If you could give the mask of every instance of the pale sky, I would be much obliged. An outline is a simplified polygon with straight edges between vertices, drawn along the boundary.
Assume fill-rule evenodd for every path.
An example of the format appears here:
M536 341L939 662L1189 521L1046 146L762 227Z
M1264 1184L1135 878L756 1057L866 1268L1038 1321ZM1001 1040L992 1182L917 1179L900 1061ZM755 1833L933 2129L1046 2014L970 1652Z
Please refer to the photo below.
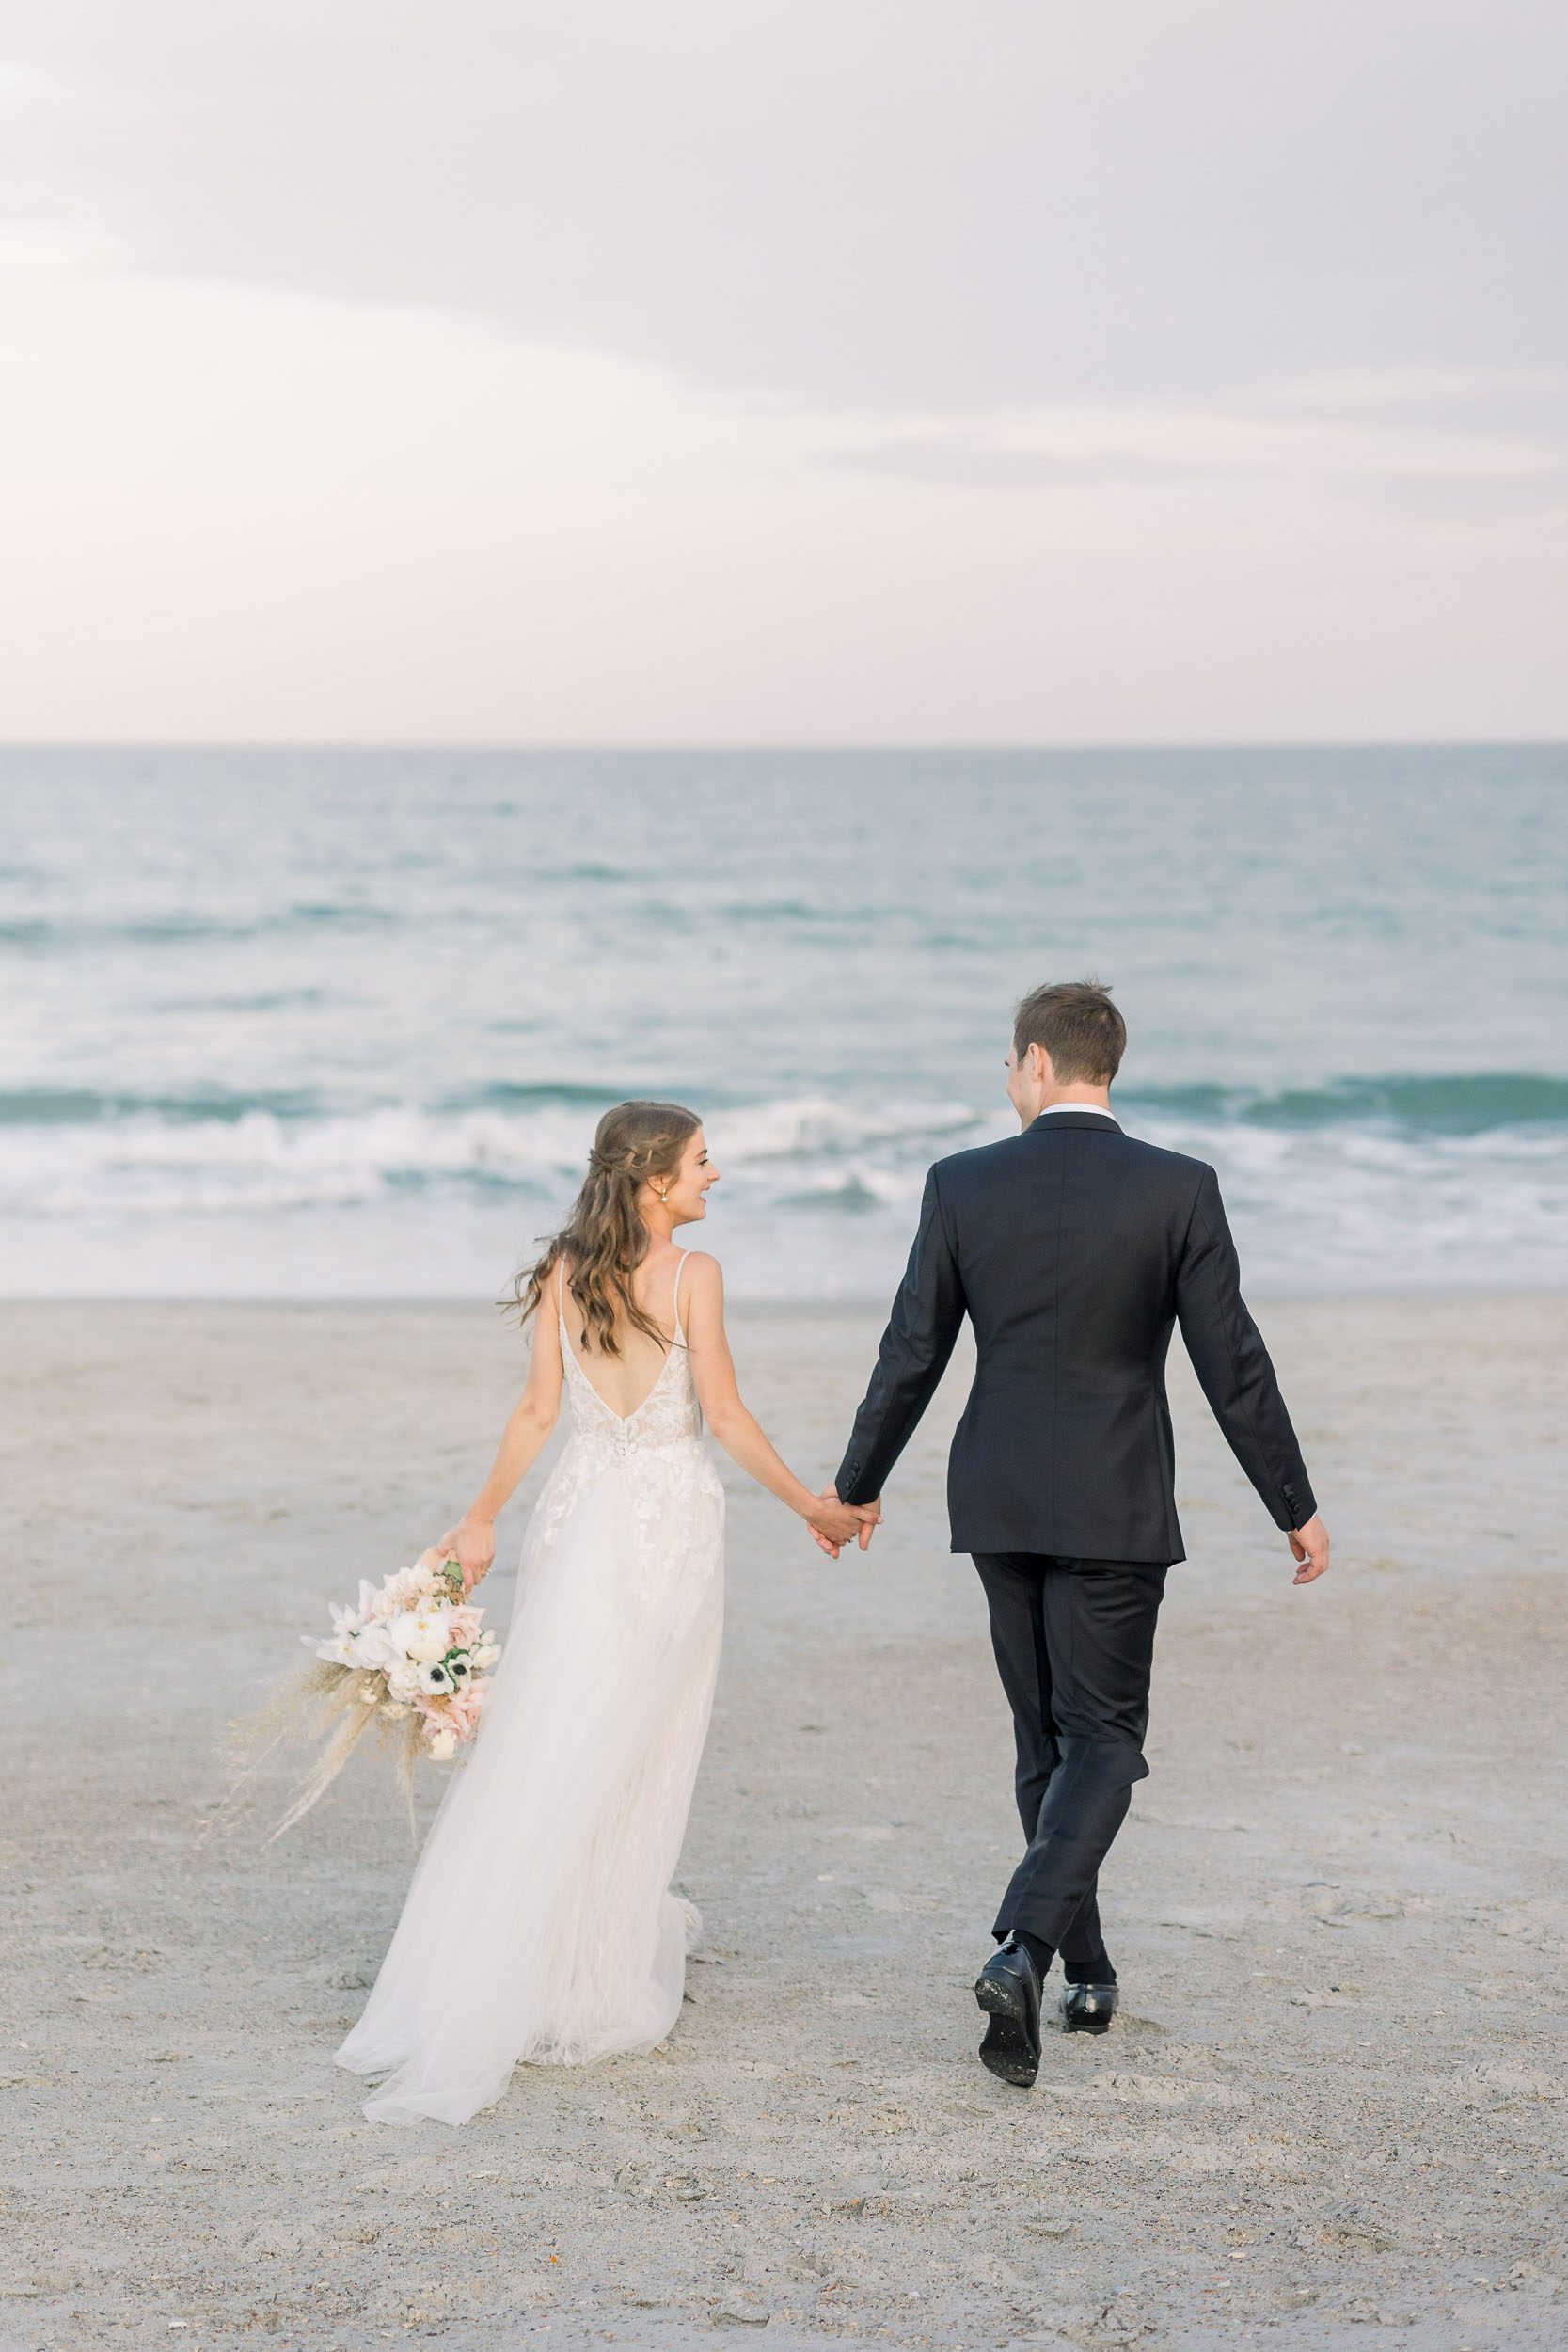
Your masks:
M0 8L0 739L438 741L1150 741L1568 736L1567 8L1521 0L4 0Z

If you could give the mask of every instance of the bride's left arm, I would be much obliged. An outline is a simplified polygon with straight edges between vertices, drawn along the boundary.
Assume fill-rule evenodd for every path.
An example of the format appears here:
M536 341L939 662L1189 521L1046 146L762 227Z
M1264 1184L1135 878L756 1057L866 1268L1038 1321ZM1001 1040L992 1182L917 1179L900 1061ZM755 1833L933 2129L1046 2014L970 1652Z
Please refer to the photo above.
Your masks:
M836 1545L854 1541L866 1513L812 1492L786 1466L742 1400L724 1327L722 1277L718 1262L705 1252L688 1251L686 1262L686 1330L695 1387L705 1418L715 1438L744 1471Z
M489 1570L495 1552L495 1520L545 1446L558 1420L562 1378L558 1323L552 1314L541 1312L536 1316L529 1375L521 1396L509 1418L485 1482L460 1521L439 1539L438 1549L457 1557L467 1591Z

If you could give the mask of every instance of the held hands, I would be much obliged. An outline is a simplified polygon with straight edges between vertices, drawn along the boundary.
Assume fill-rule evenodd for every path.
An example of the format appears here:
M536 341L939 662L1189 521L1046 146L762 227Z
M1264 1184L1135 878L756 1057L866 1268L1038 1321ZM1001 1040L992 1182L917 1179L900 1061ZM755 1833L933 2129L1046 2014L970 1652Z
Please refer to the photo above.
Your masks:
M1325 1572L1329 1565L1330 1538L1321 1518L1315 1514L1301 1529L1290 1533L1288 1538L1292 1555L1297 1564L1293 1585L1306 1585Z
M807 1520L810 1531L818 1547L832 1558L837 1559L844 1544L856 1541L863 1552L868 1549L874 1529L881 1520L880 1499L867 1504L847 1505L839 1501L835 1487L830 1485L820 1494L818 1510Z
M438 1541L437 1548L445 1557L455 1557L462 1570L465 1594L472 1590L487 1572L493 1561L495 1547L494 1522L469 1516L447 1532Z

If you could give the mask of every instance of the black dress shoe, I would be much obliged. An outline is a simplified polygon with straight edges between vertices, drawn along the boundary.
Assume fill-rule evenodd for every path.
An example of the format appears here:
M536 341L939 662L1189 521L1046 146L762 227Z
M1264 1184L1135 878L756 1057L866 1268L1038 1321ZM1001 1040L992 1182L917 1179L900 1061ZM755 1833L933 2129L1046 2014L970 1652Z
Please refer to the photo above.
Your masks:
M1062 1999L1063 2031L1102 2034L1107 2031L1117 2002L1117 1988L1116 1984L1073 1983L1067 1987Z
M990 2020L978 2053L984 2065L999 2078L1017 2087L1029 2089L1037 2078L1040 2056L1040 1980L1030 1954L1010 1939L989 1959L974 1984L975 1999Z

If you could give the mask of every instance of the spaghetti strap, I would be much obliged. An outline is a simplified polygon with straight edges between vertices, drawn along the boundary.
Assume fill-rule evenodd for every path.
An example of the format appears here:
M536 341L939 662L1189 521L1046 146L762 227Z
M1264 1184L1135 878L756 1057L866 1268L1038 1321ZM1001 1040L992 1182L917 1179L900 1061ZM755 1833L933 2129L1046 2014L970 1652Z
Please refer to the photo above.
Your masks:
M686 1251L679 1252L673 1281L672 1302L675 1342L683 1347L687 1344L685 1333L681 1323L678 1304L681 1275L684 1268Z

